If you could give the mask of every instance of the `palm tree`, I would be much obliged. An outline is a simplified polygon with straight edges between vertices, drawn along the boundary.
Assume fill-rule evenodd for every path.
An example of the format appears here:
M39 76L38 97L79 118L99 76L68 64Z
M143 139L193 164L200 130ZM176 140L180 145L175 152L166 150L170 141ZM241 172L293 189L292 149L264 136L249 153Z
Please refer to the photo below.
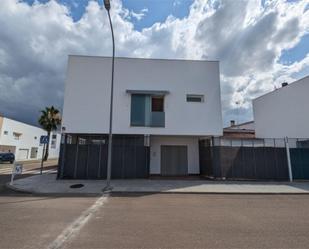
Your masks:
M47 131L48 141L50 141L50 135L52 131L57 130L57 126L61 124L61 122L60 111L52 106L50 107L46 107L45 110L41 110L41 115L38 121L42 128ZM44 156L44 160L45 162L48 158L49 150L49 142L48 145L46 147Z

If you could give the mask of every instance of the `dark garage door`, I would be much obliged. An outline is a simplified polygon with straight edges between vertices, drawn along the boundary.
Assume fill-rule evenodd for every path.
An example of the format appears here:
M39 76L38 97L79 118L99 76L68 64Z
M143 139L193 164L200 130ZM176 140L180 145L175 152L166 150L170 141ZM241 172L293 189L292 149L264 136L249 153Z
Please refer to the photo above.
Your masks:
M161 175L166 176L176 176L187 175L188 173L188 167L187 150L187 146L170 146L162 145L161 148Z

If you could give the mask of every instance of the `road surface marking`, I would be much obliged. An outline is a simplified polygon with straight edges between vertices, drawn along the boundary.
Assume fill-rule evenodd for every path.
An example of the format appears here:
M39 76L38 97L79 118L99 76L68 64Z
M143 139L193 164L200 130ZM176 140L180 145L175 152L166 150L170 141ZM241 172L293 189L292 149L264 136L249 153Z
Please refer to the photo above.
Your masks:
M74 221L66 228L65 228L59 236L46 248L51 249L59 249L64 248L65 244L76 236L83 227L92 217L98 210L100 208L108 201L108 198L109 194L105 194L98 198L92 206L86 210Z

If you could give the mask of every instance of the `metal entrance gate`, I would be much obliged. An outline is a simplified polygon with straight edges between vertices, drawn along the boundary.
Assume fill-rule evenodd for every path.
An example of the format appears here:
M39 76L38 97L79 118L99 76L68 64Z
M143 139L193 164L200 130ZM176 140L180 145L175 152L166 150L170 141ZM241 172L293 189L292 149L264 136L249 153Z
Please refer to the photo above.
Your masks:
M188 173L188 167L187 150L187 146L178 146L162 145L161 148L161 175L166 176L178 176L187 175Z

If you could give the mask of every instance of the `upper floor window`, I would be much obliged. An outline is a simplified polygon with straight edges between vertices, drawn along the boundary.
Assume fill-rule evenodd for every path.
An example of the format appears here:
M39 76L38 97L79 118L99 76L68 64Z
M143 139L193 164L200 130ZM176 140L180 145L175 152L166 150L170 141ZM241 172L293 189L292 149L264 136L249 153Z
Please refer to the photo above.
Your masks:
M131 94L131 126L139 126L160 127L164 127L165 125L164 101L164 96L153 95L147 94Z
M13 136L15 140L20 140L20 138L22 134L17 132L13 132Z
M8 131L4 131L4 135L8 135Z
M164 112L164 97L162 96L152 96L151 99L152 108L152 112Z
M204 95L203 95L187 94L186 97L187 102L204 102Z

